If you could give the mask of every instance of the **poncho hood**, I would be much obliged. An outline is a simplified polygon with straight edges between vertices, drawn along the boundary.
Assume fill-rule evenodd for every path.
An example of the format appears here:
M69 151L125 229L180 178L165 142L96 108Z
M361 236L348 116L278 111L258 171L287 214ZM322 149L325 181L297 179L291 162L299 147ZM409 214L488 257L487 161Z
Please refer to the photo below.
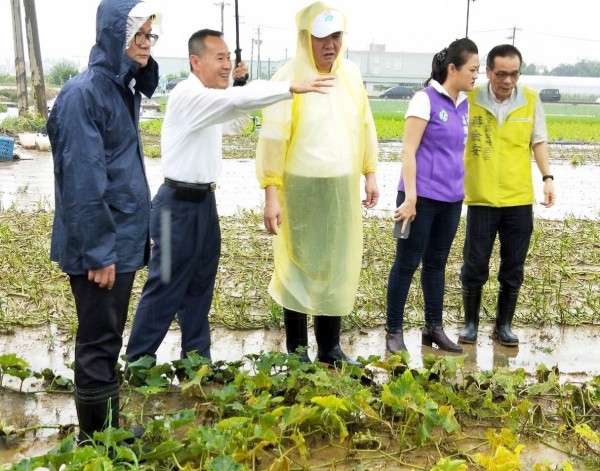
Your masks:
M140 64L129 57L125 51L127 47L127 19L130 11L142 1L139 0L102 0L97 8L96 43L91 49L88 67L100 69L104 73L110 76L124 87L126 78L135 76L138 83L137 87L140 92L149 97L154 91L157 85L158 77L144 77L136 76L141 68Z
M346 19L344 14L337 9L323 2L315 2L297 13L296 20L297 30L298 34L297 39L297 53L296 58L311 66L315 71L317 70L312 51L312 26L315 19L324 12L331 10L335 11L340 15L343 20L343 31L346 31ZM344 34L342 46L330 73L334 74L340 66L343 56L342 52L345 48L345 36Z

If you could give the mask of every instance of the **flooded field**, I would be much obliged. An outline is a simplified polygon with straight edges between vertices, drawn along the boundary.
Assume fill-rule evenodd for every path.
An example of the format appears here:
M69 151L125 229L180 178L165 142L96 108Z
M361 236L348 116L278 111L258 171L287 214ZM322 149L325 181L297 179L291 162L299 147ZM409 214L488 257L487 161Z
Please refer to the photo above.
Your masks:
M557 203L554 207L547 209L539 205L535 206L535 216L550 219L561 219L569 215L579 218L596 219L600 216L600 211L595 194L595 189L600 178L600 161L598 157L599 147L583 146L554 146L551 150L552 154L560 155L561 159L553 161L552 170L558 195ZM38 209L49 209L53 207L53 172L51 153L20 149L17 145L16 150L22 160L0 161L0 209L12 206L25 210ZM240 209L249 209L260 208L265 200L256 180L254 160L250 158L243 159L224 159L223 164L223 172L218 182L217 202L220 215L225 216L235 215ZM381 161L378 167L377 176L380 193L380 200L376 208L368 211L366 215L389 216L395 206L396 190L400 172L399 162ZM152 194L156 192L162 181L162 172L159 159L146 159L146 168ZM381 155L387 157L399 154L400 142L386 142L381 144ZM573 165L564 157L569 155L578 156L584 160L587 153L593 156L588 164ZM537 167L533 170L536 198L541 199L542 184ZM245 153L250 154L253 149L248 149Z
M516 326L514 330L521 340L519 348L502 347L491 339L492 325L484 323L481 327L477 345L464 346L465 372L489 371L501 367L511 371L523 370L528 381L534 382L541 364L558 373L560 382L579 386L600 374L600 363L595 352L600 344L600 325L584 325L573 327L545 326ZM41 379L28 379L21 385L16 378L9 376L4 379L5 388L0 388L0 464L14 462L24 457L44 454L59 441L59 432L77 423L72 393L45 393ZM599 147L574 147L554 146L551 151L561 157L553 161L552 169L558 194L558 203L554 208L546 209L538 205L535 209L535 217L558 220L571 216L583 219L600 219L600 210L596 197L600 168L597 157ZM51 153L17 149L20 160L0 161L0 211L12 208L26 211L53 208L53 182ZM71 332L60 330L51 325L31 328L16 327L8 334L0 335L0 354L13 353L28 362L33 371L49 368L56 374L72 380L73 374L68 365L73 361L74 338ZM260 209L264 198L254 175L254 162L251 158L225 159L217 196L219 211L222 216L234 216L242 209ZM212 331L212 360L232 362L253 355L286 349L283 329L237 330L215 327ZM370 329L347 329L342 334L342 345L348 356L367 358L373 354L387 359L383 327ZM378 180L381 197L378 207L368 212L368 216L388 217L395 206L396 187L400 169L400 163L385 160L378 167ZM548 443L528 443L521 459L527 469L532 469L526 463L536 463L544 459L558 462L569 457ZM424 367L424 358L437 350L421 346L420 329L411 327L405 334L412 369ZM174 325L158 352L158 363L168 363L179 358L179 329ZM153 195L161 184L162 176L159 159L146 159L147 174ZM30 431L25 438L6 445L1 432L6 425ZM416 453L410 457L415 467L398 467L393 469L427 469L430 464L426 458ZM381 150L387 157L398 154L400 145L397 141L381 144ZM579 156L594 155L586 164L573 165L568 155ZM329 461L337 459L335 452L323 451L319 445L315 455ZM314 335L309 329L309 357L314 358L316 354ZM449 323L446 330L450 338L457 339L459 325ZM366 366L376 383L383 378L382 372L371 366ZM540 199L542 184L535 167L534 180L536 195ZM366 469L392 469L383 461ZM190 406L190 401L179 398L176 405L181 408ZM462 444L477 447L477 440ZM467 429L466 434L473 437L478 433ZM335 469L359 469L340 466ZM126 331L123 353L128 340Z

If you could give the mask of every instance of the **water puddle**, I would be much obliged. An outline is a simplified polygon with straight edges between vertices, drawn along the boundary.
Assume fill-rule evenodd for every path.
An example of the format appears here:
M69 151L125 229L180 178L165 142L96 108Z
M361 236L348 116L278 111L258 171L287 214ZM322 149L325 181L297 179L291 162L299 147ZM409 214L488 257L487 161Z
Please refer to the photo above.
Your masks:
M51 153L25 149L16 149L22 160L0 161L0 209L12 206L22 210L52 209L54 204L53 167ZM600 165L586 163L579 165L572 165L566 159L552 162L552 171L555 177L555 184L558 196L556 205L548 209L536 204L534 208L536 217L548 219L562 219L568 216L585 219L596 219L600 217L600 212L596 200L595 189L600 178ZM254 159L224 159L223 164L223 171L218 183L217 203L220 216L230 216L237 214L240 209L260 209L264 202L263 192L259 187L256 179ZM379 163L377 174L380 195L380 199L376 208L368 211L366 215L388 217L395 206L396 192L400 171L400 163L391 161L384 161ZM152 195L156 192L162 181L162 171L159 159L146 159L146 171ZM553 152L562 154L566 152L575 156L598 151L598 146L576 146L566 149L560 146L553 146ZM399 155L400 142L384 142L381 146L382 155ZM538 176L538 169L534 168L534 186L536 198L541 199L543 184Z

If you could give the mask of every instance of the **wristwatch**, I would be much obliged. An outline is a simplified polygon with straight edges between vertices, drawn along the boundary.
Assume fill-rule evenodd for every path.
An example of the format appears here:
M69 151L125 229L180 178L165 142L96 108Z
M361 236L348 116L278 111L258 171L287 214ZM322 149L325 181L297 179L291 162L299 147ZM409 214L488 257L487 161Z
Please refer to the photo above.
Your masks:
M550 179L554 180L554 179L553 175L545 175L542 177L542 181L544 182L548 179Z

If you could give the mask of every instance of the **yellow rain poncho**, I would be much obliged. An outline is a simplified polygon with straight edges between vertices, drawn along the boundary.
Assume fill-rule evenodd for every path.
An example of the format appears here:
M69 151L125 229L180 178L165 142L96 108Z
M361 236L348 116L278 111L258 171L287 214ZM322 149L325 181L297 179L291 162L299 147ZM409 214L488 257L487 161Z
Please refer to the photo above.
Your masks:
M293 99L270 106L263 111L263 123L257 148L257 174L261 187L276 186L282 217L282 225L273 240L275 268L268 291L275 301L287 309L312 315L345 316L352 312L357 291L362 258L362 215L360 185L361 175L376 172L378 148L375 126L360 72L353 63L343 58L343 46L330 72L336 77L327 94L296 94ZM315 17L323 11L333 9L318 1L299 12L296 18L298 33L297 56L278 71L272 80L291 80L313 77L319 74L314 62L311 43L311 26Z

